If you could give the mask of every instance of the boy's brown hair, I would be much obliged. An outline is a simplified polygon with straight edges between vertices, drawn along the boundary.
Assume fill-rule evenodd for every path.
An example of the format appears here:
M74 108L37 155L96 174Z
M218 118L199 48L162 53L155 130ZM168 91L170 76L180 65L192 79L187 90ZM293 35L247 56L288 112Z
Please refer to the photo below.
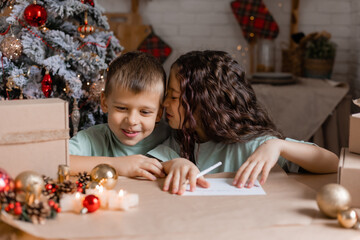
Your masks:
M135 93L139 93L143 91L152 90L159 87L158 83L162 80L161 85L163 88L161 93L162 95L160 99L162 100L165 94L166 88L166 74L160 62L154 57L150 54L138 51L132 51L124 54L118 57L111 62L107 73L105 85L105 89L104 93L105 97L109 96L113 89L122 88L127 89Z

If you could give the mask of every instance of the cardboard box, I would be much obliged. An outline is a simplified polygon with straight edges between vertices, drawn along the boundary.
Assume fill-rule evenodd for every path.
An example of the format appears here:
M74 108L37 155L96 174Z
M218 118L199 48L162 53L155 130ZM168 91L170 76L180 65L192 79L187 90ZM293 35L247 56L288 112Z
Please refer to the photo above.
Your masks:
M349 151L355 153L360 154L360 113L358 113L350 116L350 121L349 140Z
M360 155L358 154L351 153L348 148L342 148L340 156L338 175L338 183L345 187L349 192L352 198L351 207L360 207L360 184L359 186L360 178Z
M0 101L0 167L6 170L13 179L20 173L26 170L32 170L57 180L58 164L69 164L68 142L69 136L68 103L60 99L52 98L50 99L18 100Z

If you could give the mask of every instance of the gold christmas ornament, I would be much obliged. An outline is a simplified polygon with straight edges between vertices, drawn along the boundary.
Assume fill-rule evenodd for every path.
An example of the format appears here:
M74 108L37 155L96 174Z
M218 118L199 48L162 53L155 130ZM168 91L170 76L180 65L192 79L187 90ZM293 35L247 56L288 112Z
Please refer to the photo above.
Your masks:
M7 57L8 59L15 60L19 58L21 56L23 48L20 40L18 39L14 36L8 36L10 37L6 37L1 41L0 46L0 51L2 52L3 56Z
M337 217L339 223L342 227L346 228L350 228L354 227L357 222L357 215L356 211L352 208L349 208L349 209L341 211L338 212Z
M337 216L338 211L346 210L350 207L351 199L350 193L344 187L339 184L332 183L324 186L319 191L316 196L316 200L320 210L323 213L327 216L331 218L336 218Z
M100 164L95 167L94 167L90 173L90 174L92 181L96 181L97 182L101 185L105 187L107 189L113 189L115 186L116 185L118 176L117 173L116 169L111 166L108 164Z
M24 201L29 204L39 201L42 191L44 187L44 181L41 175L35 172L31 171L25 171L21 173L15 178L15 184L16 200L22 202Z
M96 189L99 185L99 183L95 181L92 181L88 183L86 188L89 189Z

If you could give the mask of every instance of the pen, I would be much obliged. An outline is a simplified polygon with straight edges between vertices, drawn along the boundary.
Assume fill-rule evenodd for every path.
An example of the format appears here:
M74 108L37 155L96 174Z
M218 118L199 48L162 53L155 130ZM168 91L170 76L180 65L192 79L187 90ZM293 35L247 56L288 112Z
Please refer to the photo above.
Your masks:
M221 164L222 166L222 162L219 161L219 162L208 168L202 171L198 174L197 173L196 179L206 174L216 168L220 166ZM188 178L183 184L184 185L188 184L189 182Z

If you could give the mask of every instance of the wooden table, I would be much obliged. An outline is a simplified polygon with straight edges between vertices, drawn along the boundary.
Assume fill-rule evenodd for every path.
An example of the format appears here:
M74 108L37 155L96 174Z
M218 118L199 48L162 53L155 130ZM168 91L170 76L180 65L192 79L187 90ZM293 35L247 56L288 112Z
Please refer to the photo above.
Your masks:
M119 179L118 187L140 194L140 203L138 208L125 212L114 212L102 210L91 214L83 215L78 215L66 213L60 214L57 219L47 221L39 233L45 229L53 233L52 238L59 239L60 234L65 239L134 239L138 240L157 239L274 239L322 239L331 240L360 239L360 230L341 228L335 219L327 219L318 210L315 199L316 193L324 184L336 182L336 174L317 175L293 174L288 176L282 171L276 169L271 172L267 183L263 186L267 196L224 196L196 197L172 195L161 191L162 180L153 182L143 180L125 179ZM11 227L4 223L0 223L0 239L41 239ZM219 173L207 177L230 177L231 173ZM101 231L104 238L100 238Z

